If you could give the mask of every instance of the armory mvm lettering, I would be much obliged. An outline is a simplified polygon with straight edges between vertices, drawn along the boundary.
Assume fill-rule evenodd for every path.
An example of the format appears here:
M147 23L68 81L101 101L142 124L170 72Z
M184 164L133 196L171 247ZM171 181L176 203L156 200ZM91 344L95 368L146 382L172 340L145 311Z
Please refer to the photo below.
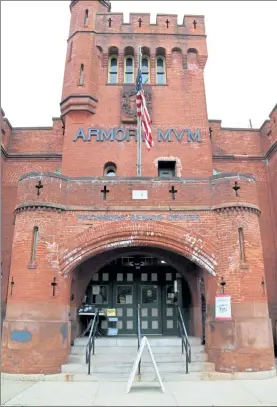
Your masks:
M93 139L98 142L111 141L116 141L120 142L125 141L130 142L133 138L137 143L137 133L135 129L114 128L107 130L103 129L89 128L86 133L83 128L79 128L73 140L75 142L79 139L86 142ZM192 142L201 142L201 134L199 129L193 132L189 129L185 129L178 131L175 129L168 129L165 131L160 130L162 129L157 129L156 139L159 143L165 141L170 142L176 140L179 142L183 141ZM141 140L145 141L143 135Z

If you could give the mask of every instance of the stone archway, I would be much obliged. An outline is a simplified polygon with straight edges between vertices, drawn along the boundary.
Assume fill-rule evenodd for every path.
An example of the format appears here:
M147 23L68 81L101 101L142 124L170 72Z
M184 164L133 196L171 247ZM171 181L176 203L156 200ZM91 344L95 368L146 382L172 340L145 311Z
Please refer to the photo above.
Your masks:
M187 229L178 225L169 224L159 221L150 223L128 222L110 222L100 225L93 226L73 237L63 244L60 249L59 262L61 274L65 276L73 269L90 257L103 252L118 248L141 246L149 246L161 248L175 252L187 258L214 276L216 275L216 266L217 264L215 255L216 249L211 241L202 236L195 231L191 232Z

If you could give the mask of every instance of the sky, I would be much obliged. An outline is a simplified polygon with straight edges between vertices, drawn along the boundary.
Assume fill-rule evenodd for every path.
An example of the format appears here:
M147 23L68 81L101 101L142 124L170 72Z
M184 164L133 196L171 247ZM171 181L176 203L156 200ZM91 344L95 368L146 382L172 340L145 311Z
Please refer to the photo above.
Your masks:
M139 1L127 1L112 0L112 12L124 12L124 22L128 21L130 12L151 12L151 22L155 22L156 14L177 14L180 25L184 15L205 15L208 52L208 58L204 75L209 119L222 120L222 127L249 127L249 118L254 128L260 128L277 102L277 26L276 22L277 8L277 1ZM52 117L59 117L60 113L59 106L61 95L70 18L69 1L1 1L1 105L13 127L52 126Z

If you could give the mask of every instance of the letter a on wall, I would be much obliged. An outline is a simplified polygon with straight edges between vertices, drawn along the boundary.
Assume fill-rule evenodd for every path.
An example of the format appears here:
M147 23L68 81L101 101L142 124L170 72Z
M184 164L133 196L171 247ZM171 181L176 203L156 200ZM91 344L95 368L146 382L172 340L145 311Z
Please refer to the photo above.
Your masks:
M146 344L153 364L156 375L163 393L165 392L164 387L153 355L148 339L144 336L141 342L140 347L138 351L137 356L134 362L131 373L130 374L127 385L126 393L130 393L129 392L132 386L138 366L142 356L145 346Z

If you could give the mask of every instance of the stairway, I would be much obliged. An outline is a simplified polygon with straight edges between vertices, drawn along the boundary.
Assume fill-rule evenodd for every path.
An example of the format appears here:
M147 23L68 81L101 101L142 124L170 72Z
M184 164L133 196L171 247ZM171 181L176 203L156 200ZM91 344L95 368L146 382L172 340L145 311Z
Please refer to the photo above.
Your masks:
M210 372L214 371L214 364L207 362L207 355L204 351L204 347L201 343L200 338L194 337L189 338L192 352L191 361L189 365L189 374L185 373L185 366L186 356L181 353L181 338L175 337L155 337L147 336L162 379L163 381L186 380L200 380L204 372ZM137 337L117 337L115 338L97 338L95 342L95 355L91 355L91 379L100 380L109 380L114 381L127 380L131 371L137 352ZM65 374L82 376L88 374L88 366L85 362L85 351L88 338L76 338L74 344L69 355L68 364L62 366L61 372ZM141 367L141 376L136 378L140 381L155 381L156 377L153 365L147 348L145 348L142 358Z

